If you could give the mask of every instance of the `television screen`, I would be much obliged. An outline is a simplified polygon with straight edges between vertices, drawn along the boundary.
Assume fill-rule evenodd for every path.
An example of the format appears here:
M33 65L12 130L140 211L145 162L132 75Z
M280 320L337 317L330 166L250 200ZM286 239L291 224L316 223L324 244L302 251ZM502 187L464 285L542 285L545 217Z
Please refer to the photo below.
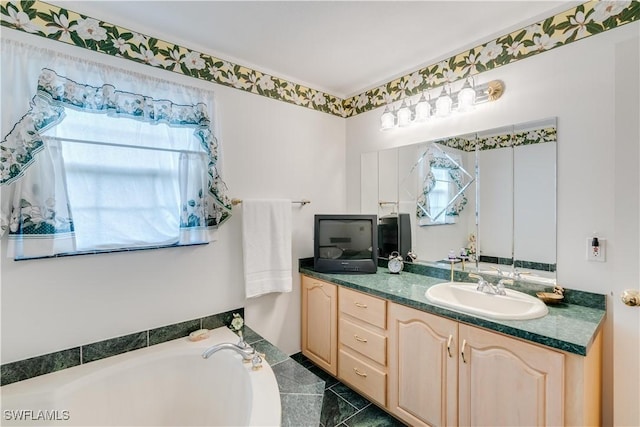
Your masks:
M329 272L355 272L372 273L377 269L377 217L373 215L316 215L315 230L315 266L318 271Z

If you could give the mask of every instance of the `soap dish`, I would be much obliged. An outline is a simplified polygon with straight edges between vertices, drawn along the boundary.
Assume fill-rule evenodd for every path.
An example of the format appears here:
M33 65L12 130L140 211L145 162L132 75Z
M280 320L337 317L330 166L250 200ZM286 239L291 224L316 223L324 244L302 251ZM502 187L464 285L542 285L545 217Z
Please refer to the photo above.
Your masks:
M557 304L563 301L564 297L561 295L556 293L548 292L537 292L537 297L547 304Z

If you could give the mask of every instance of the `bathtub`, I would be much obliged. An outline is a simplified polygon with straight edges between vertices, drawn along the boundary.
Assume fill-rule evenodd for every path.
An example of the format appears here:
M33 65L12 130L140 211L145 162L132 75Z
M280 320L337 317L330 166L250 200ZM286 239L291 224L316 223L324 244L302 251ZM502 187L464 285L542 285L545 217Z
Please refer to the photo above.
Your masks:
M212 331L208 339L195 342L182 338L1 387L2 407L1 425L92 426L274 426L280 424L281 412L279 389L272 368L265 361L262 368L255 371L234 352L226 350L218 352L205 360L200 356L207 347L222 342L237 342L237 336L223 326Z

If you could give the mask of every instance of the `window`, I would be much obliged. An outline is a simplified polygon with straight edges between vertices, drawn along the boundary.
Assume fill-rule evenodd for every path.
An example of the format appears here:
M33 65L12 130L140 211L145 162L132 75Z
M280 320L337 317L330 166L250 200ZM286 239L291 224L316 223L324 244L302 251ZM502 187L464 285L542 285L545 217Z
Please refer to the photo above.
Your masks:
M49 70L43 70L31 109L3 142L3 152L26 152L28 156L1 156L4 182L14 185L9 239L14 243L9 249L16 259L104 251L125 250L208 243L210 228L218 226L229 216L230 206L224 194L225 187L217 171L217 143L213 136L202 104L178 105L166 100L157 101L145 96L117 91L111 86L94 87L73 82Z

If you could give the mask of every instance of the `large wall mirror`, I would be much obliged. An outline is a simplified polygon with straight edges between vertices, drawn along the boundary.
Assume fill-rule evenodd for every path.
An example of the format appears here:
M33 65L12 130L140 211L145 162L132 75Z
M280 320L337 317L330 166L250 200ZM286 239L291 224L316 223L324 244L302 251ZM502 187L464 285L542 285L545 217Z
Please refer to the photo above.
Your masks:
M556 283L556 118L519 124L438 140L361 154L361 212L377 213L380 219L403 215L410 218L411 250L417 257L416 262L449 267L449 257L467 253L473 262L465 266L485 273L515 276L519 279L541 283Z

